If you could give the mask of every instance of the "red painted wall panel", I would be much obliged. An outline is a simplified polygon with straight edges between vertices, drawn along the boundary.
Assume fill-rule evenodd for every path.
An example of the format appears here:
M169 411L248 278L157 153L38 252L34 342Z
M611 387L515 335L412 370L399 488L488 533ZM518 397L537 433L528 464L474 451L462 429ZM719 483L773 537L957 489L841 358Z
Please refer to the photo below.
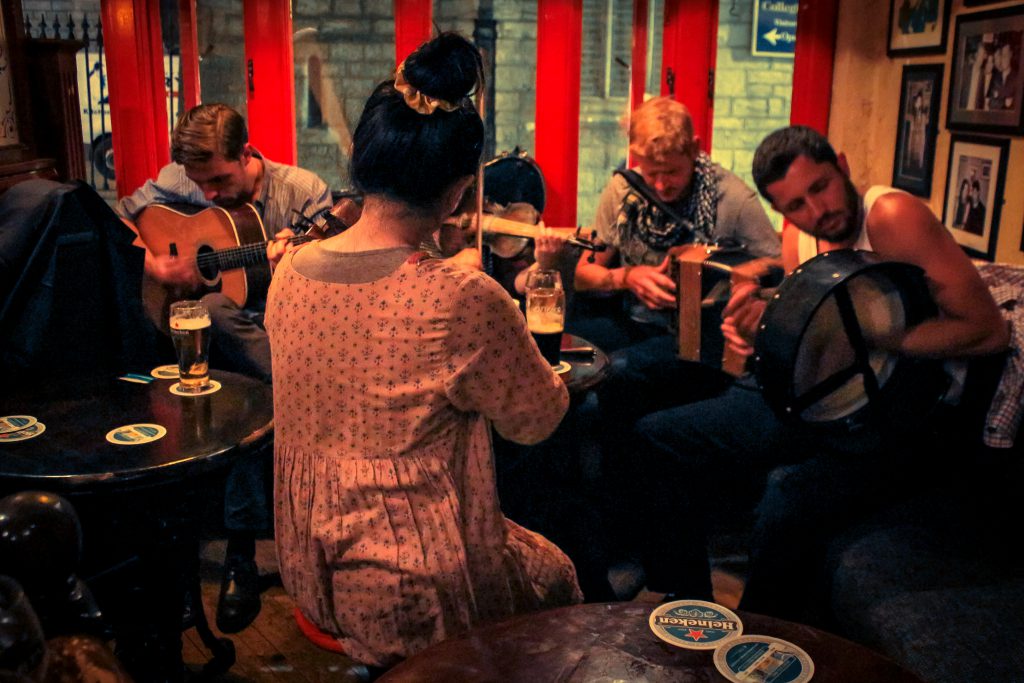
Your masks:
M396 66L420 45L430 39L432 22L432 0L394 0Z
M101 7L107 65L111 123L118 197L128 195L150 178L155 178L162 166L169 162L169 141L159 13L157 4L141 0L102 0Z
M537 63L535 158L543 172L547 187L547 201L544 217L546 224L552 226L576 226L577 182L579 150L580 66L582 23L582 0L538 0Z
M297 156L296 148L294 66L292 31L291 3L278 0L243 0L243 21L244 27L248 125L250 141L268 158L281 163L295 164Z
M674 80L674 98L687 106L693 118L695 133L701 140L701 149L710 151L713 114L713 82L709 76L715 67L717 51L718 0L666 0L663 36L661 95L668 95L670 69Z
M196 14L196 0L179 0L179 22L181 73L181 83L184 99L184 110L186 111L196 106L201 100L200 76L198 64L198 54Z
M799 7L794 63L790 122L794 124L807 125L827 136L830 109L838 10L838 0L802 0Z

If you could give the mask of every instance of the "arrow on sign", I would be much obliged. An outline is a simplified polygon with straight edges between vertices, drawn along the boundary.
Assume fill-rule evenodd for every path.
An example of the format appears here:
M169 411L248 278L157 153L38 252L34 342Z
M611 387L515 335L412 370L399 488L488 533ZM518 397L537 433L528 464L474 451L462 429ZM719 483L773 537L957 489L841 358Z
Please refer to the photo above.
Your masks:
M789 32L779 32L777 28L773 28L772 30L764 34L763 33L763 38L769 42L774 46L781 40L784 42L794 42L794 37Z

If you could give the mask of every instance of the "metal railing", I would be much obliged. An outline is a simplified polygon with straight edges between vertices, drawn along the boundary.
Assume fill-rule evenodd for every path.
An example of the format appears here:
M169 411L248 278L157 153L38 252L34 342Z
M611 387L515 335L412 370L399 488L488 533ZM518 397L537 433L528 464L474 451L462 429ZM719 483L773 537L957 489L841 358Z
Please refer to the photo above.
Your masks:
M78 85L84 150L89 167L86 180L97 190L113 190L115 178L107 81L107 64L105 56L102 24L99 15L84 13L78 15L41 12L35 15L25 14L25 32L29 38L79 40L85 44L77 54ZM176 50L164 52L164 74L167 97L168 130L172 129L182 105L180 93L181 73L180 56Z

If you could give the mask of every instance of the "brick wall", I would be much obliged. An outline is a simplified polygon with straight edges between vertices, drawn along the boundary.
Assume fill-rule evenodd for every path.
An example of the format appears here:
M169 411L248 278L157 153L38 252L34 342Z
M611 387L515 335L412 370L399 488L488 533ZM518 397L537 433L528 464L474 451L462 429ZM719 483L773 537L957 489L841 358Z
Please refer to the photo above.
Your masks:
M372 87L389 76L394 66L393 3L370 0L293 0L295 95L299 164L319 174L335 189L348 187L348 152L354 127ZM750 56L752 0L737 0L735 18L725 3L720 10L713 157L748 180L753 150L766 133L788 122L792 60ZM631 0L584 0L584 60L582 82L577 223L586 224L592 220L599 195L614 168L625 159L625 135L620 122L627 108L626 87L629 70L612 60L608 89L603 85L606 67L601 45L610 40L614 56L629 64ZM534 155L537 0L435 0L434 15L438 27L471 36L480 7L488 8L496 22L495 113L495 148L497 153L519 147ZM201 56L200 72L204 101L223 101L246 113L241 0L198 0L197 27ZM99 0L22 0L26 13L99 13ZM654 0L654 73L648 74L649 91L659 90L661 2ZM320 87L310 90L310 71L320 74ZM607 19L610 10L615 19L610 37Z
M752 5L757 0L736 0L736 17L729 12L729 2L720 5L712 146L712 158L744 179L753 188L750 170L754 151L761 140L770 132L789 123L793 60L782 58L757 57L751 56ZM769 216L778 226L780 220L765 203Z

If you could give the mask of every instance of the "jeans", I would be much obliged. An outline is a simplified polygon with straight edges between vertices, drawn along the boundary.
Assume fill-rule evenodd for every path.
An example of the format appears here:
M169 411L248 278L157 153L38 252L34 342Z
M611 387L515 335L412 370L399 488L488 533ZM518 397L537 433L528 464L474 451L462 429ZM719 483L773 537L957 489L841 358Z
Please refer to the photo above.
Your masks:
M837 532L873 511L886 507L943 477L948 471L936 443L943 438L942 426L956 423L944 413L918 428L880 440L877 434L834 432L779 420L748 376L715 398L650 414L638 421L632 437L643 496L633 499L643 516L643 558L651 590L708 598L710 593L707 541L709 528L723 509L758 493L749 558L749 575L740 608L802 621L814 618L813 609L826 603L821 582L826 545Z

